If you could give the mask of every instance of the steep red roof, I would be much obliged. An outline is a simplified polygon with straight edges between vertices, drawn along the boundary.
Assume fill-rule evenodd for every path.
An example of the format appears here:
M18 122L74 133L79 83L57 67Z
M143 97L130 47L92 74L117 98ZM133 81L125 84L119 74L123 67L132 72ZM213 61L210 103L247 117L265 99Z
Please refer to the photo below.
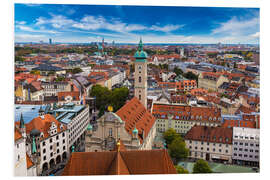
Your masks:
M231 144L232 144L233 129L232 128L222 127L215 127L201 126L197 126L195 125L189 130L185 136L186 141L187 140L204 141L216 143Z
M31 121L29 123L25 124L26 128L26 133L29 134L30 134L31 130L36 129L40 131L41 132L43 132L44 136L43 138L45 138L49 137L49 129L51 126L52 122L54 122L55 123L57 127L57 131L58 133L62 131L66 130L66 127L63 123L63 129L60 129L60 127L61 123L54 118L55 117L49 114L45 114L43 120L40 116L35 118Z
M108 175L141 174L177 174L176 170L166 150L162 149L163 150L139 150L123 151L115 152L117 151L97 152L73 152L62 174L63 176L67 176L72 175L72 176L85 175Z
M14 129L14 141L16 141L20 139L21 137L22 139L22 135L16 127Z
M28 169L34 165L34 164L26 152L26 156L27 168Z
M131 135L132 135L132 131L134 128L136 123L136 128L138 129L139 133L138 132L140 140L142 143L145 136L146 138L147 136L155 122L155 118L152 115L140 102L136 97L134 97L115 113L124 121L125 121L125 128L127 132ZM144 137L142 137L143 131L144 133Z

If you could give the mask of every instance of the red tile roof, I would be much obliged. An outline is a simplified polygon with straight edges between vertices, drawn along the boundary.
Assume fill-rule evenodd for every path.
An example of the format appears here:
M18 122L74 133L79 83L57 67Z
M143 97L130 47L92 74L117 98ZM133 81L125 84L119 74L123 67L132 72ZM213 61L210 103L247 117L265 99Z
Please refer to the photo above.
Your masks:
M136 128L138 129L139 133L139 138L142 144L144 137L147 137L147 136L155 122L155 118L152 115L140 102L135 96L134 98L133 98L129 101L120 109L115 113L118 115L124 122L125 120L125 128L127 132L131 135L132 135L132 131L134 128L136 123ZM143 138L142 135L144 131L144 136Z
M64 170L62 174L63 176L67 176L71 175L75 176L84 175L115 175L134 174L132 175L141 174L177 174L176 170L166 150L139 150L123 151L115 152L117 151L97 152L76 152L72 153L71 157Z
M60 129L60 127L61 123L54 118L55 117L49 114L45 114L43 120L40 116L35 118L31 121L29 123L25 124L26 128L26 133L29 134L30 134L31 130L36 129L40 131L41 132L43 132L44 136L43 138L45 139L45 138L49 137L49 129L53 121L55 123L57 127L57 131L58 133L63 131L66 130L66 127L63 123L63 129Z
M79 101L80 99L80 92L78 91L72 91L70 92L58 92L58 101L63 101L62 97L63 99L63 97L66 98L67 96L71 96L73 101Z
M232 128L222 127L215 127L201 126L197 126L195 125L189 130L185 136L186 141L187 140L202 141L212 142L215 143L232 144L233 129Z
M198 107L183 105L172 105L158 104L154 104L153 107L152 114L159 119L165 119L169 118L167 117L169 113L174 115L174 120L177 119L181 120L181 119L193 121L200 121L215 122L219 122L221 121L217 119L221 117L221 111L219 108L213 107ZM210 116L212 119L211 121L209 118ZM175 117L178 116L178 118ZM213 119L216 118L216 120ZM198 119L196 118L199 117ZM201 116L201 120L200 118Z
M22 138L22 135L19 130L15 127L14 130L14 141L16 141Z
M26 156L27 168L28 169L34 165L34 164L26 152Z

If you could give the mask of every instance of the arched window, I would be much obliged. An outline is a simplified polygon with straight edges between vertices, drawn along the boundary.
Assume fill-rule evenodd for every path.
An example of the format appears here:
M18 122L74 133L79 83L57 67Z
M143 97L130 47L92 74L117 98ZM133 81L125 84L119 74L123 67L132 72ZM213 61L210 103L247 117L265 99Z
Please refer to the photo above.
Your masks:
M139 82L141 82L141 76L139 76Z

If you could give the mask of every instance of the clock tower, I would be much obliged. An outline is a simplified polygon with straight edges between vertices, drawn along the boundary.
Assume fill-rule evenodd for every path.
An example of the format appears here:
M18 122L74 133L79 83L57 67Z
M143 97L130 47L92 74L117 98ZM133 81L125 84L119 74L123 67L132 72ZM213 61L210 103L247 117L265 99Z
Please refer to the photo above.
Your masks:
M135 77L134 75L135 81L134 87L135 89L135 98L136 96L139 100L145 107L147 110L147 53L143 51L143 46L141 38L138 47L138 49L135 54L134 57L136 58L135 63Z

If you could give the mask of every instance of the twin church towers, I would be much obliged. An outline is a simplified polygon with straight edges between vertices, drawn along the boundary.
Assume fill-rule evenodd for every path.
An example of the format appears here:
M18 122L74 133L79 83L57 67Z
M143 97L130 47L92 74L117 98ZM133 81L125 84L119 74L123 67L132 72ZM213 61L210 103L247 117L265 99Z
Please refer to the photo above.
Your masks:
M143 49L142 39L141 38L138 47L138 49L135 54L134 56L136 60L135 61L135 74L134 78L135 82L134 86L135 90L135 95L145 107L147 110L147 54Z

